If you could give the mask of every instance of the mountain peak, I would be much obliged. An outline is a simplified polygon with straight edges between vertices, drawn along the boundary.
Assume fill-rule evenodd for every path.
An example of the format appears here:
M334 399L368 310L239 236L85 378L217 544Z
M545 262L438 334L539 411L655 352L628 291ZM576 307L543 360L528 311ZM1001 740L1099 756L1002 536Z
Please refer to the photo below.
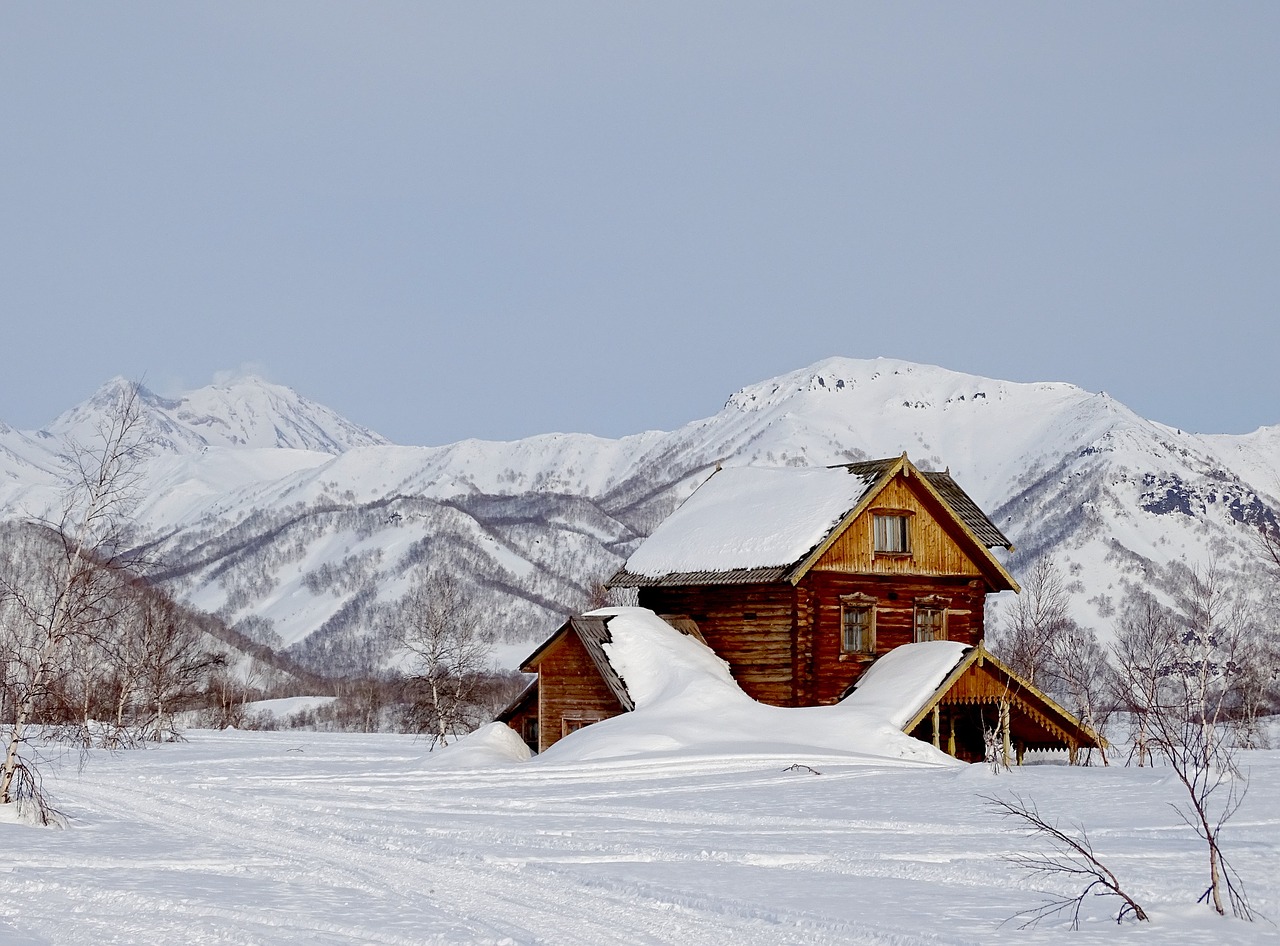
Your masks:
M109 380L85 401L58 417L45 431L57 436L89 443L101 425L104 414L115 409L124 390L135 385L140 398L148 439L165 451L183 453L214 447L288 448L340 454L352 448L390 443L385 438L344 418L332 410L302 396L290 388L252 375L239 375L171 398L158 395L136 382L119 377Z
M757 411L806 395L839 395L860 392L890 396L905 389L937 391L960 382L985 382L993 386L1003 383L962 374L938 367L882 357L871 359L833 357L822 360L804 368L744 387L730 397L725 407L748 411Z

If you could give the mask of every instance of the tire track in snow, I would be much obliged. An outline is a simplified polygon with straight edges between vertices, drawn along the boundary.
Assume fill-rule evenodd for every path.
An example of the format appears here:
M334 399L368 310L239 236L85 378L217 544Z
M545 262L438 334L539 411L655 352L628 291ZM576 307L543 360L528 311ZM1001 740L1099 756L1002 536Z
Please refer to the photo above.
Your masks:
M196 846L214 836L224 859L246 864L287 864L293 875L335 889L351 889L390 914L428 899L440 909L438 929L427 935L437 942L582 944L627 943L771 944L806 943L920 944L959 941L909 935L806 911L769 910L749 902L651 883L605 878L584 878L581 873L529 859L518 865L478 855L463 840L467 826L405 837L402 821L381 824L365 812L356 820L333 786L317 796L321 783L310 784L305 792L286 791L269 799L223 781L216 791L193 791L189 785L118 781L99 787L95 806L158 830L181 831L186 826L212 826L186 829L186 841ZM310 923L308 932L333 937L332 942L424 943L423 931L405 935L358 925ZM184 906L193 914L287 935L282 918L267 910L253 917L201 902ZM504 837L514 841L524 833L491 829L498 837L485 839L484 847L501 849ZM319 818L307 808L337 809ZM399 815L416 810L409 804L398 804ZM425 817L440 818L436 811L423 811Z

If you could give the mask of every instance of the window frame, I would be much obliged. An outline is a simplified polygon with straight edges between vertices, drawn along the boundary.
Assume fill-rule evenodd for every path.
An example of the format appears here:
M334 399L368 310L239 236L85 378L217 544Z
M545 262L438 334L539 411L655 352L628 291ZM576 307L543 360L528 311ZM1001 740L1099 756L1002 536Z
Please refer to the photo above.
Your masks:
M915 600L913 615L913 625L912 638L915 643L940 640L948 640L948 601L940 596L930 596ZM936 614L936 621L931 621L928 626L933 629L932 635L927 638L921 636L922 623L921 619L923 614Z
M881 508L872 510L872 548L874 556L905 557L912 554L912 522L914 511L900 509ZM901 547L888 547L899 543ZM885 540L882 546L882 535Z
M609 717L607 715L593 711L569 711L561 714L561 739L585 727Z
M840 595L840 622L839 626L840 650L842 656L852 656L861 655L874 656L876 649L876 620L877 600L872 596L859 593ZM862 648L849 648L847 615L853 612L865 612L867 617L863 632Z

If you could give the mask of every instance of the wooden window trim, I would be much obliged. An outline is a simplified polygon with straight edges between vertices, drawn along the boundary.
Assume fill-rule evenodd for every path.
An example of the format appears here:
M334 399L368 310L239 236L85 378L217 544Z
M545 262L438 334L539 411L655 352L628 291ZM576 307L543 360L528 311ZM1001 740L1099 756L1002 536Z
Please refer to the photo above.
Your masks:
M587 726L605 719L607 715L597 712L569 712L563 714L561 718L561 738Z
M873 596L857 593L839 596L840 607L839 637L841 659L847 659L861 656L873 657L876 651L876 610L877 600ZM863 610L867 612L866 638L862 648L854 650L848 649L846 645L846 613L850 610Z
M935 595L915 600L913 611L912 636L913 642L924 642L920 636L920 612L925 611L937 612L939 616L937 634L928 640L948 640L948 600L940 596Z
M911 558L913 545L913 533L912 521L915 514L913 510L879 507L871 510L872 520L872 549L874 557L895 558ZM901 520L905 549L899 549L881 548L878 539L880 530L876 527L880 519L894 519Z

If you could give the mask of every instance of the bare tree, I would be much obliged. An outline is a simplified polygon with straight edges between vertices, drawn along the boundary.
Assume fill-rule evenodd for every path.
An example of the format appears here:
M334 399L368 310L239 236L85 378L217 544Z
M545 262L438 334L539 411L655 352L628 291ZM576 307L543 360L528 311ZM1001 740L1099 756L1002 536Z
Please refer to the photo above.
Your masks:
M1054 639L1069 621L1070 598L1057 568L1049 557L1045 556L1035 560L1020 580L1022 590L991 632L992 650L1017 673L1033 684L1039 683L1052 656Z
M430 734L433 745L447 745L447 741L476 726L476 700L485 681L493 638L481 629L481 613L456 580L448 576L428 573L419 577L400 603L396 618L403 644L412 654L416 664L411 682L413 702L412 720L417 730Z
M1236 764L1237 741L1229 721L1241 709L1237 682L1241 667L1247 662L1254 633L1248 603L1234 593L1223 572L1215 564L1204 570L1184 572L1175 608L1166 607L1144 592L1132 592L1115 639L1118 701L1135 718L1135 744L1141 764L1145 755L1165 762L1185 790L1185 801L1174 809L1207 845L1209 884L1203 897L1219 915L1225 913L1224 897L1236 917L1253 918L1241 881L1223 853L1220 842L1222 827L1238 811L1247 790L1247 779Z
M193 702L204 690L212 673L225 665L227 659L223 653L206 646L202 632L170 599L150 589L139 589L137 626L132 636L138 644L133 689L140 696L134 730L140 738L150 741L172 740L180 736L174 721L174 713Z
M1030 836L1041 836L1049 841L1054 850L1046 854L1012 854L1006 859L1032 874L1074 881L1083 885L1076 894L1051 897L1041 905L1017 915L1028 917L1022 928L1033 926L1054 916L1069 914L1072 929L1079 929L1081 909L1087 897L1098 894L1117 897L1123 902L1116 914L1117 924L1130 915L1141 922L1148 919L1145 910L1122 886L1119 880L1100 858L1082 825L1075 825L1072 830L1063 829L1040 813L1035 803L1015 795L1010 799L987 797L988 804L1003 817L1024 823Z
M1049 658L1046 663L1046 689L1070 708L1084 724L1100 735L1105 733L1114 710L1113 669L1095 631L1068 619L1058 629L1051 641ZM1099 752L1103 765L1109 765L1106 736L1099 741Z
M1270 570L1274 579L1280 580L1280 517L1268 510L1267 514L1261 519L1257 527L1257 543L1260 554L1265 566Z
M120 609L121 574L131 566L122 553L134 502L138 465L143 449L143 425L137 385L126 385L99 431L100 444L92 448L73 445L69 459L74 478L57 519L38 521L28 535L45 529L56 553L35 562L16 562L11 554L0 572L0 596L5 602L6 665L13 704L5 729L4 761L0 769L0 803L33 801L43 821L48 810L39 782L21 753L36 708L53 693L68 650L77 639L93 639L104 631Z

